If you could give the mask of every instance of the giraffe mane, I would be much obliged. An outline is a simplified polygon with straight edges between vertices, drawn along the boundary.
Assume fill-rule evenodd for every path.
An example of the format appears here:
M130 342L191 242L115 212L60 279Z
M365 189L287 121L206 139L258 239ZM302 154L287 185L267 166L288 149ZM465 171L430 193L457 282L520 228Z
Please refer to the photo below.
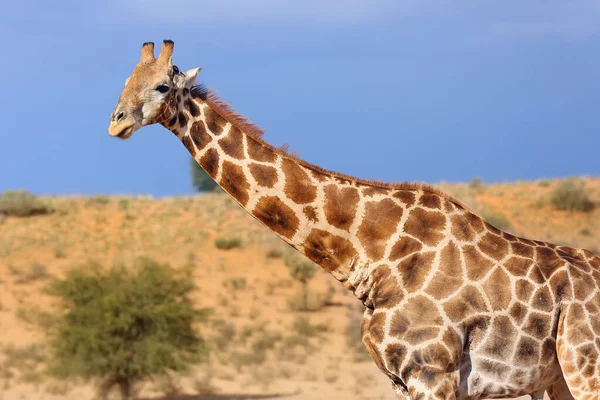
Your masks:
M325 169L301 159L295 152L289 152L289 144L285 143L278 148L265 141L263 137L265 131L246 117L236 112L230 104L222 100L214 90L208 88L202 84L191 87L192 95L202 100L222 117L246 134L253 140L275 152L296 162L300 165L312 170L341 179L355 182L362 185L371 186L388 189L405 190L420 190L438 195L445 199L462 208L471 212L476 213L471 208L455 198L441 190L427 183L413 182L386 182L379 180L369 180L346 174L335 171Z

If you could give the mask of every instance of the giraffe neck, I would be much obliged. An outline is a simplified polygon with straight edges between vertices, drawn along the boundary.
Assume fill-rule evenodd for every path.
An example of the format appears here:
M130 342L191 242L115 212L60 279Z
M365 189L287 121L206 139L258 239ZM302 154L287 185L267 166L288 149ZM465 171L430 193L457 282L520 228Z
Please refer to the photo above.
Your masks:
M263 142L256 133L248 133L250 125L242 123L240 117L228 111L224 112L222 105L204 95L185 90L175 96L177 108L163 125L177 135L200 166L230 195L245 209L289 244L326 270L364 301L371 289L371 271L385 261L395 249L391 246L401 235L401 219L423 194L419 187L391 188L354 180L344 175L329 172L301 161L290 155Z

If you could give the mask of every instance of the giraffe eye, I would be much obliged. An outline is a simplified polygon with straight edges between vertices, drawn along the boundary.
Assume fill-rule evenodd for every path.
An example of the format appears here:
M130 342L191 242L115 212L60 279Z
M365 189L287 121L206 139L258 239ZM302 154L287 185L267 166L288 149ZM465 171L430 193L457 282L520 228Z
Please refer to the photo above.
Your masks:
M161 93L165 93L169 91L170 90L169 86L163 84L156 87L155 90L156 90Z

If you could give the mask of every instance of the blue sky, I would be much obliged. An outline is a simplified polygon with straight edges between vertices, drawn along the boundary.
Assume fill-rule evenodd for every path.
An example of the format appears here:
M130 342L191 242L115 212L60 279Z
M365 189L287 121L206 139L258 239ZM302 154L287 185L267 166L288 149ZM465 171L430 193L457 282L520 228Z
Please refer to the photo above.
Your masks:
M600 3L596 0L561 1L373 0L223 0L217 1L169 0L42 1L24 0L4 4L0 20L2 43L0 114L4 125L0 131L0 191L21 188L41 194L152 194L156 196L190 194L189 156L183 146L163 127L145 127L125 143L107 135L108 118L125 80L138 60L141 43L169 38L175 40L174 62L182 69L204 67L198 78L266 130L266 139L277 146L286 142L303 158L326 168L371 179L394 181L467 181L477 176L489 182L580 175L600 175Z

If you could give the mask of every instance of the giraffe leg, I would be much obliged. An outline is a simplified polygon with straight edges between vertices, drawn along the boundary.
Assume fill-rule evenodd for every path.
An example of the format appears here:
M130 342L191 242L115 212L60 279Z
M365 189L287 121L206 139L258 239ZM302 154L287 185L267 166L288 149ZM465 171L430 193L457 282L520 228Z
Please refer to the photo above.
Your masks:
M551 400L574 400L574 398L571 394L568 387L565 381L563 376L559 381L550 386L547 390L548 395Z
M595 343L600 340L594 333L588 324L586 317L580 304L575 303L567 306L559 322L557 340L557 354L566 384L573 397L582 400L600 400L600 355Z

